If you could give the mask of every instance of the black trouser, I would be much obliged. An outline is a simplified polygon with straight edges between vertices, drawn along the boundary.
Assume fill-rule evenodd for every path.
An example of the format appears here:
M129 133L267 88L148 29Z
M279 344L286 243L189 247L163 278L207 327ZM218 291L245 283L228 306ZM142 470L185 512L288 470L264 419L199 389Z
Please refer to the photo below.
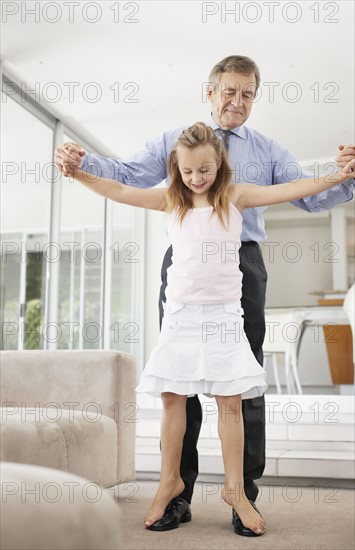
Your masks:
M244 329L252 350L259 363L263 364L262 346L265 334L265 324L264 311L267 276L259 245L253 242L244 242L240 249L240 268L243 274L242 293L242 305L244 312ZM262 477L265 465L265 409L264 396L242 401L245 439L244 444L244 483ZM197 443L202 422L202 410L198 395L187 399L187 426L184 438L180 471L182 479L185 483L185 489L181 496L191 503L194 485L198 474L198 462ZM172 247L170 246L165 255L162 266L161 275L162 281L159 300L160 326L162 322L163 314L162 302L166 302L165 291L167 284L167 269L171 265Z

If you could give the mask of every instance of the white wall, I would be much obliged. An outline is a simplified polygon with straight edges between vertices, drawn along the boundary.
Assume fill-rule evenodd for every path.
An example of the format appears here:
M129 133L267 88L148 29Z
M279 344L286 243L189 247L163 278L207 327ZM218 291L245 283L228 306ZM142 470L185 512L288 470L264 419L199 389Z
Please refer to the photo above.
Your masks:
M266 307L303 306L317 305L318 296L310 295L311 291L328 290L332 288L332 266L330 253L334 250L331 240L331 233L329 213L323 215L305 214L304 219L297 220L293 219L290 212L285 212L284 219L268 221L266 214L266 229L268 238L261 247L268 276L267 296ZM337 259L335 253L333 259Z

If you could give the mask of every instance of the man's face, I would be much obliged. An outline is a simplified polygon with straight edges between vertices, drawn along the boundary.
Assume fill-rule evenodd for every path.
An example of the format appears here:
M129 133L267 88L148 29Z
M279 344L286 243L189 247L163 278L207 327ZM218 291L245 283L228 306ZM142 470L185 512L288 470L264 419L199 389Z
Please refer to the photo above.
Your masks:
M208 90L208 97L212 105L212 113L214 121L223 129L232 129L245 123L250 114L253 100L256 92L256 81L254 73L246 74L234 72L227 72L222 74L217 88Z

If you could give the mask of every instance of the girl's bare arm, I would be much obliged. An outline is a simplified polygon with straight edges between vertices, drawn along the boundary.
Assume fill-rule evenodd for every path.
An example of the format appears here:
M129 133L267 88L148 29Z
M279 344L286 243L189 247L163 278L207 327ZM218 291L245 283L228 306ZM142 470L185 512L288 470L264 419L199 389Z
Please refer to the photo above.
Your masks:
M72 173L73 178L81 183L91 190L100 195L119 203L154 210L165 211L166 207L166 197L167 188L149 189L142 189L127 185L121 183L110 179L104 178L74 169Z
M242 183L233 186L233 190L231 198L231 202L239 209L273 205L292 201L317 194L332 187L340 184L350 178L355 176L355 161L352 160L343 168L337 173L330 176L326 176L320 177L316 180L312 178L307 178L281 184L266 186L261 186L253 184L246 184Z

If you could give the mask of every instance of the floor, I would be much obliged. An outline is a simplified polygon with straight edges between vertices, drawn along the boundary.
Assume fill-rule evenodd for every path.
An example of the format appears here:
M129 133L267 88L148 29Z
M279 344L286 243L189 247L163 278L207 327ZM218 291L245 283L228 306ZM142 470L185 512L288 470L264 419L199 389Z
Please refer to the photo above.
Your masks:
M298 550L350 550L354 548L355 512L353 491L337 487L323 488L316 484L312 487L303 487L299 484L282 486L262 485L257 505L266 522L267 532L261 537L247 539L234 534L231 522L231 508L221 500L221 484L214 482L197 483L192 504L192 523L181 524L178 529L161 533L144 530L143 520L151 499L157 487L157 482L145 481L136 481L119 486L115 491L121 513L122 549L126 550L193 549L215 550L217 548L229 549Z

